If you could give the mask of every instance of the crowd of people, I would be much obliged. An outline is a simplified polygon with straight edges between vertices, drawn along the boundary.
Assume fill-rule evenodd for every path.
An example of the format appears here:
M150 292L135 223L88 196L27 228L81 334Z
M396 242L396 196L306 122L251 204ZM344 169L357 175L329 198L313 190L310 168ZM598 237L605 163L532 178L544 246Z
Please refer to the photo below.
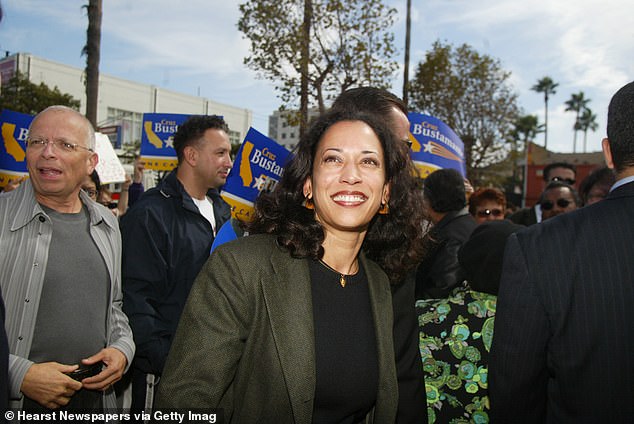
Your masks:
M118 205L98 180L94 129L82 114L64 106L52 106L40 112L31 123L25 151L29 178L0 195L0 325L0 407L44 413L60 409L71 411L148 411L174 408L221 411L225 422L242 423L441 423L628 422L634 415L633 315L634 273L628 248L634 240L634 82L616 92L609 106L607 135L602 144L607 165L588 176L576 189L576 168L564 162L553 163L543 170L543 190L536 205L510 214L504 193L495 187L474 187L456 170L439 169L420 181L409 153L407 110L401 99L384 90L364 86L343 92L328 112L315 119L299 143L274 190L257 197L253 222L236 223L219 193L232 166L227 123L219 116L193 116L177 129L173 139L179 165L155 187L143 192L141 161L123 186ZM221 228L231 228L234 241L213 244Z

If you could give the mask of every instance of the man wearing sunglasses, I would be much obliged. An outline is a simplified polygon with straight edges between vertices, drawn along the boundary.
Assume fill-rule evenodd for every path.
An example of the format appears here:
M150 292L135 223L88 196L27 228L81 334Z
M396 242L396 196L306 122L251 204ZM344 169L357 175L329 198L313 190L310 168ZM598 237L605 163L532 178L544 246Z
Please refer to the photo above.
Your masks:
M492 422L509 423L557 422L562 423L631 423L634 416L634 366L632 361L634 348L634 271L632 249L634 240L634 81L620 89L613 97L608 108L607 136L602 142L606 164L616 172L616 181L607 197L602 201L556 217L511 236L507 243L499 293L489 372L489 384ZM553 203L553 210L562 198L545 200Z
M543 190L550 182L563 182L571 186L574 186L576 182L576 170L575 166L566 162L555 162L546 166L543 171ZM519 224L528 226L542 222L543 219L541 205L538 201L533 207L521 209L510 216L509 219L514 222Z
M558 181L553 181L547 185L540 198L539 203L542 213L542 221L549 219L564 213L572 211L578 208L581 202L575 189L564 182Z

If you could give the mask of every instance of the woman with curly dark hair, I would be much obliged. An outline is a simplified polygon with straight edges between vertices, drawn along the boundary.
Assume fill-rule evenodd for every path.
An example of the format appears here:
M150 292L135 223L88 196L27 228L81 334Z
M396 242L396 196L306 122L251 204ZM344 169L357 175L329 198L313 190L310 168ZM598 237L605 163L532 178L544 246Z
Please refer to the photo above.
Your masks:
M218 247L197 278L180 321L159 388L157 408L223 408L225 422L366 422L386 423L395 421L398 397L397 378L392 340L392 308L389 281L398 281L417 262L422 228L418 193L413 166L400 142L383 122L365 113L333 111L319 118L303 138L274 191L261 196L256 203L255 221L249 227L251 235Z

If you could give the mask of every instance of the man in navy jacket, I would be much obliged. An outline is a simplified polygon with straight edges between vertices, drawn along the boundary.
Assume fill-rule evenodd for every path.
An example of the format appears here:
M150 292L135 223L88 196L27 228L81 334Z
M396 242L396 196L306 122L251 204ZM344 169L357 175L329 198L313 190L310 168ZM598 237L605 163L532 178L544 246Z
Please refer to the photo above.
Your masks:
M123 260L122 267L124 298L124 310L128 316L138 348L132 366L132 411L151 410L155 391L183 308L194 280L208 258L215 232L230 216L230 207L220 198L218 190L225 182L232 165L227 123L219 116L194 116L179 127L174 137L174 147L177 153L178 165L158 186L144 193L122 219Z

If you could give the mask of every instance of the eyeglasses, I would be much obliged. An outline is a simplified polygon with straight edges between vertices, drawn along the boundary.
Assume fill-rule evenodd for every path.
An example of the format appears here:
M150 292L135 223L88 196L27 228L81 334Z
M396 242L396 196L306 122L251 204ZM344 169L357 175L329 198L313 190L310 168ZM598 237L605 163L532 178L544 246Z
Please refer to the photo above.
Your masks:
M71 143L67 141L60 139L52 140L48 140L40 138L28 138L26 142L27 143L27 147L33 150L38 151L44 150L46 146L50 143L59 151L68 153L75 152L80 148L88 151L93 152L93 150L75 143Z
M487 217L492 215L494 217L498 217L502 216L503 212L501 209L483 209L485 210L480 210L476 212L477 216L482 218Z
M556 176L550 179L551 182L558 181L564 182L570 185L574 185L576 181L576 180L568 178L564 178Z
M83 188L84 192L90 197L94 199L96 199L98 193L97 190L93 189L89 189Z
M546 201L541 202L541 209L546 211L550 210L554 208L554 203L548 200ZM566 199L560 198L561 199L557 199L556 204L561 208L565 208L569 206L572 202Z

